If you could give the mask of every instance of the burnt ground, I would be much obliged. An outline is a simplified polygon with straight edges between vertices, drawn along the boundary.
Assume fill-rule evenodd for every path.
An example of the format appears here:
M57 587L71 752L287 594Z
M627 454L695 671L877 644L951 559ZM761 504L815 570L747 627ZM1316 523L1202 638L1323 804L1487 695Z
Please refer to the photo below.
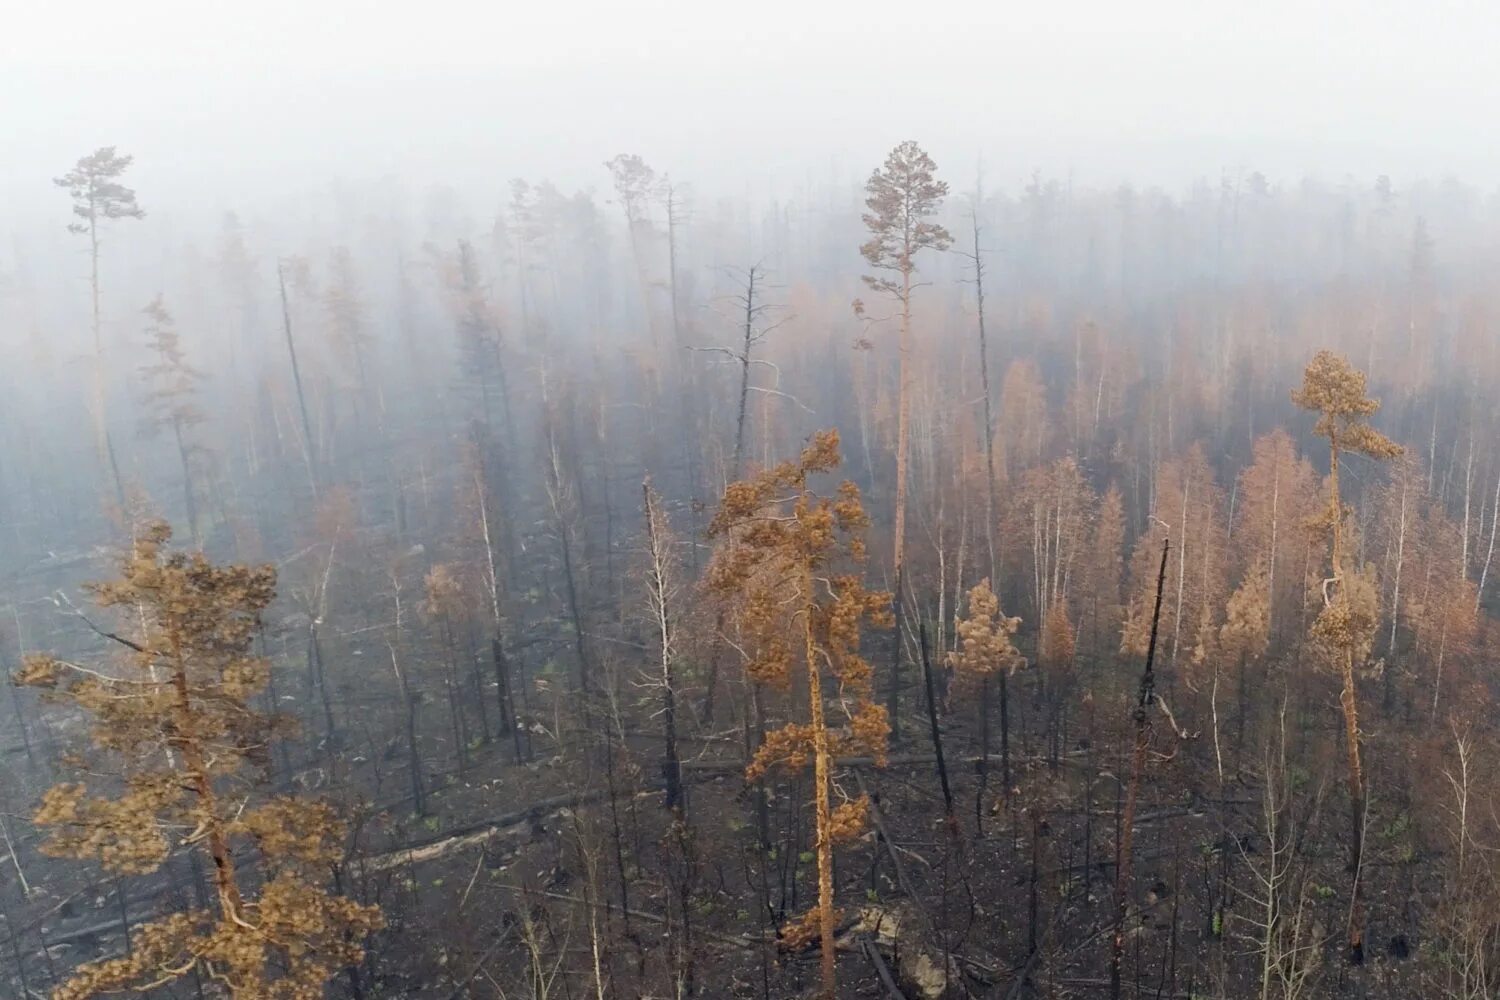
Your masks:
M516 764L511 743L476 744L463 774L435 746L425 755L427 816L416 816L399 753L340 747L348 771L332 777L310 760L294 780L344 801L354 823L350 859L340 877L347 891L384 906L389 926L369 943L368 961L335 989L376 997L594 996L600 980L609 996L671 997L682 984L707 997L801 997L817 992L817 951L782 947L777 930L816 900L807 779L781 777L766 793L770 849L760 847L754 793L741 779L739 731L698 732L685 737L686 823L675 828L656 779L661 743L653 732L635 732L607 758L600 746L563 754L540 726L528 762ZM1051 720L1044 697L1014 698L1011 789L1006 796L996 744L982 791L973 720L957 707L943 724L958 829L947 823L930 741L913 717L887 768L846 761L835 777L840 795L870 794L877 805L870 830L837 852L840 997L1108 997L1118 815L1129 761L1093 749L1129 745L1125 729ZM1254 875L1267 857L1258 754L1223 734L1217 756L1191 696L1182 695L1182 734L1157 719L1137 814L1122 967L1123 995L1194 998L1259 996L1261 971L1254 921L1260 917ZM1362 964L1350 965L1344 938L1350 906L1336 760L1290 773L1309 974L1304 996L1422 997L1442 958L1414 934L1442 859L1428 816L1377 792L1363 878L1368 931ZM117 880L89 876L76 864L8 914L23 931L6 950L8 987L21 996L20 967L35 994L77 962L120 952L124 945ZM159 877L130 883L125 901L131 924L191 901L193 872L176 858ZM1329 746L1326 714L1301 717L1299 738ZM390 797L378 807L343 790L378 787ZM155 996L194 996L192 984L155 992Z

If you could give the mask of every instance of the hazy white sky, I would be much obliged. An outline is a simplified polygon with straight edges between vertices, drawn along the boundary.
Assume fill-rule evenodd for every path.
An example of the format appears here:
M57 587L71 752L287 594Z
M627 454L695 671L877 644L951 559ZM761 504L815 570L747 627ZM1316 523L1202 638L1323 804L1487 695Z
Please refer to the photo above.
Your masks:
M911 137L926 143L955 184L966 185L981 154L993 184L1015 184L1035 167L1092 182L1182 183L1228 170L1260 168L1275 178L1455 174L1487 190L1500 175L1499 2L1270 2L909 3L838 0L473 2L392 0L72 0L0 0L0 204L22 215L77 155L107 143L137 154L136 182L142 194L211 200L215 206L333 179L398 176L417 190L436 182L481 189L520 174L603 188L602 160L625 149L711 192L786 187L806 176L863 175L896 140Z

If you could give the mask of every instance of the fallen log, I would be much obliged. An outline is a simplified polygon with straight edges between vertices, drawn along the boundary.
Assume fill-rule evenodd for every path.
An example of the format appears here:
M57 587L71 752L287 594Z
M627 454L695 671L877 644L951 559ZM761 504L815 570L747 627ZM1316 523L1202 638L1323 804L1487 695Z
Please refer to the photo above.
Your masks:
M878 977L892 1000L907 1000L896 982L889 967L884 958L867 937L860 937L860 949L874 967Z
M377 854L360 859L373 870L379 871L418 861L431 860L500 835L508 829L566 808L574 808L610 798L608 790L599 789L587 792L576 792L537 801L527 808L510 812L488 820L478 821ZM656 794L665 786L656 780L634 795L644 797Z

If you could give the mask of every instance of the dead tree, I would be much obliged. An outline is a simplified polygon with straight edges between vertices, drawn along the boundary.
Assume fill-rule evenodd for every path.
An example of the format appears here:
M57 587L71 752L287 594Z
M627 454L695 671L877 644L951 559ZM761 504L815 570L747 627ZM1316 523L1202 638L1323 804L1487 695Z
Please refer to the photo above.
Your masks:
M1110 964L1110 990L1112 1000L1119 1000L1121 985L1121 968L1125 939L1125 923L1132 872L1133 827L1138 796L1151 734L1149 710L1155 696L1154 662L1170 544L1169 538L1163 542L1152 621L1145 662L1139 685L1136 704L1133 715L1135 738L1117 849L1114 900L1114 924Z
M283 328L298 405L303 435L303 453L312 492L316 498L318 489L316 446L309 417L293 331L286 285L285 267L283 262L278 261L277 272L283 323Z
M659 646L659 676L656 682L660 687L664 747L662 767L666 790L665 806L669 809L681 812L681 769L677 746L677 686L675 672L675 638L676 622L673 617L673 607L677 593L669 527L660 499L652 489L648 478L642 485L644 511L648 536L647 597L651 619Z

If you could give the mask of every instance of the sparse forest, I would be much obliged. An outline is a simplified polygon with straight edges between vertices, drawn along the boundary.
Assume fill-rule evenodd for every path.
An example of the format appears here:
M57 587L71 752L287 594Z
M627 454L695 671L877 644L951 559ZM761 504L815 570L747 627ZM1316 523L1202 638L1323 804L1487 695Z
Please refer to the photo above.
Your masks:
M1500 996L1500 677L1500 408L1500 203L1453 182L1398 186L1382 175L1330 185L1243 171L1183 190L1086 188L1042 174L1009 191L906 140L854 178L809 181L788 198L707 197L669 164L613 155L581 191L534 177L497 185L489 201L348 183L272 212L223 197L221 224L204 230L171 215L173 192L136 187L130 150L105 146L57 169L54 228L0 249L0 729L0 996L263 999L1146 998L1486 998Z

